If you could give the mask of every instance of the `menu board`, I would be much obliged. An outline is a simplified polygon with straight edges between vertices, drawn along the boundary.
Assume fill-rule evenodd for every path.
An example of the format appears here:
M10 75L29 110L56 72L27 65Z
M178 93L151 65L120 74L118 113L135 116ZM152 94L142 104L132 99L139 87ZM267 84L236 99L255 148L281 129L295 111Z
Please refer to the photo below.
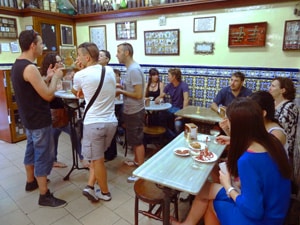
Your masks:
M12 18L0 17L0 38L5 39L16 39L18 38L18 34L17 29L16 19Z

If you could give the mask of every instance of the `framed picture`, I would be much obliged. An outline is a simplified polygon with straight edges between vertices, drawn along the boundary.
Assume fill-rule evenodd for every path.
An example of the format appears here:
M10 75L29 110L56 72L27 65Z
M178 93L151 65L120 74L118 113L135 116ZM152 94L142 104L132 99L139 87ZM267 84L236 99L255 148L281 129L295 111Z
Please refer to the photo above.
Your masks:
M58 44L59 32L57 32L58 28L58 25L54 23L53 24L49 23L41 23L41 33L44 45L44 51L57 51L58 49Z
M216 17L214 16L210 17L206 17L194 18L194 31L195 33L200 32L214 32L215 30Z
M173 29L171 30L162 30L144 31L145 56L146 55L179 55L180 51L180 33L179 29Z
M213 54L214 48L214 43L210 42L200 42L202 43L196 42L194 48L194 53L197 54Z
M229 28L228 47L261 47L265 46L266 38L267 26L267 22L261 22L257 23L239 24L229 25Z
M283 50L300 50L300 20L291 20L289 21L285 21L284 35L283 42Z
M107 48L106 31L106 25L100 25L98 26L89 26L89 32L90 42L92 42L96 44L99 50L106 50Z
M61 24L60 26L61 34L61 45L72 46L74 45L73 28L73 26L69 25L65 25Z
M76 46L59 46L59 53L63 60L66 67L70 67L75 61L77 56L77 51Z
M136 21L130 21L128 22L121 22L115 23L116 31L116 40L124 40L137 39L136 28Z
M7 17L0 17L0 38L11 39L17 39L18 37L17 24L16 19Z

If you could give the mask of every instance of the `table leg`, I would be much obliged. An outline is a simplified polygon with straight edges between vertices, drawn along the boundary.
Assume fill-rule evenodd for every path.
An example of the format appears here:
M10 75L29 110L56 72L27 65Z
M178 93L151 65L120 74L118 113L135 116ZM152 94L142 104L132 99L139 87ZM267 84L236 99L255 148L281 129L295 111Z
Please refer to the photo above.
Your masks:
M167 187L162 187L162 189L165 195L164 197L163 214L163 225L169 225L170 223L170 209L171 199L174 195L178 193L177 191Z

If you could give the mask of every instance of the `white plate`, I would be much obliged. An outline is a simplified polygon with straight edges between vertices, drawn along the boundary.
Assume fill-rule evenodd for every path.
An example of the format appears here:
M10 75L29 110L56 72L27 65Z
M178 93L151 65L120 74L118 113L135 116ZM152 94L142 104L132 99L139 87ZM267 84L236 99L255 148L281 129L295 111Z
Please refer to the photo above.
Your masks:
M204 150L206 146L207 145L203 142L196 141L192 141L189 145L190 148L196 150ZM196 143L200 144L200 148L196 148L191 145L192 143Z
M213 156L212 158L206 160L202 160L197 157L199 156L193 156L193 159L198 162L207 163L215 162L218 158L216 154L212 152Z
M66 93L66 91L64 90L59 90L56 92L61 93Z
M178 155L179 156L189 156L190 154L189 149L186 147L179 147L175 149L174 150L174 154ZM184 150L187 150L187 152L185 153L180 152Z
M207 135L202 134L198 134L197 136L197 140L202 142L206 142L206 138L208 138L207 142L208 141L211 141L210 137Z

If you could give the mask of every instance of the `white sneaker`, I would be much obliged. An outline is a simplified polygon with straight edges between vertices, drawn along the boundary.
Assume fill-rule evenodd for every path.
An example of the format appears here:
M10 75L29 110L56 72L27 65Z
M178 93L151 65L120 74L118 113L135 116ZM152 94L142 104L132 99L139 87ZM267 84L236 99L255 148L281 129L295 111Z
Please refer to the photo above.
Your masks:
M132 183L136 182L139 178L133 175L129 177L128 176L127 181L128 183Z
M109 192L105 194L102 193L100 189L97 189L96 192L96 196L100 199L106 201L110 201L112 198L110 192Z
M97 196L98 195L96 195L94 190L88 187L85 187L83 191L82 190L82 194L88 198L91 202L98 202L99 200Z

